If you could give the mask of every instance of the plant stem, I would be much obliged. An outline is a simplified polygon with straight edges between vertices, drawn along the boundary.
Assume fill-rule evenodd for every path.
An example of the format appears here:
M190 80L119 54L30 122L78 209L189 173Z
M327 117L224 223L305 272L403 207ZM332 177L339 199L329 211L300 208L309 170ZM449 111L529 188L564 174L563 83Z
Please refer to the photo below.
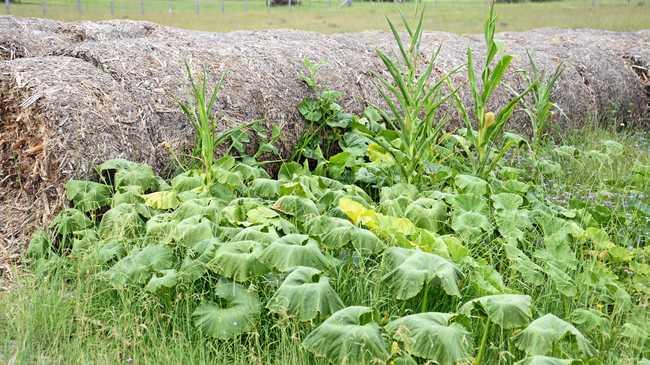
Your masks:
M420 309L421 312L426 312L428 307L429 287L428 283L425 283L425 287L424 289L423 296Z
M489 319L486 319L486 322L482 338L481 343L477 357L474 362L474 365L480 365L484 355L484 354L487 341L487 337L489 332L490 327L490 323Z

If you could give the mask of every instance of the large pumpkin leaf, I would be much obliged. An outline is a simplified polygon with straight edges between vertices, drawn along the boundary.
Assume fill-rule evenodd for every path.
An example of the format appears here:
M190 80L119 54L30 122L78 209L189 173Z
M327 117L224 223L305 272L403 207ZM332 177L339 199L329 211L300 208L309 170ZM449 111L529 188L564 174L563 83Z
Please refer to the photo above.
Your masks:
M386 349L386 345L381 335L379 326L373 322L361 321L372 312L370 308L359 306L353 306L339 310L310 333L304 340L302 344L307 350L313 353L318 357L324 357L331 363L344 365L378 363L382 363L388 360L390 355Z
M487 216L481 213L470 211L466 211L453 214L451 226L454 231L465 238L475 238L492 233L493 228Z
M121 204L107 211L103 216L98 228L98 232L101 238L106 239L112 238L121 239L131 239L139 237L145 230L145 224L136 206L132 204Z
M154 273L145 287L145 290L154 293L159 291L165 288L170 288L175 287L178 281L178 275L175 269L167 269L166 270L162 270L158 273Z
M55 218L50 225L50 228L53 229L56 235L60 236L64 243L69 241L75 231L92 228L94 224L84 213L77 209L69 208L60 212Z
M215 223L219 222L221 218L220 212L223 207L223 203L215 198L199 198L197 199L191 199L180 204L174 212L175 219L180 222L181 221L188 218L197 216L206 218Z
M505 294L499 294L497 295L484 296L469 301L460 308L460 313L469 316L475 311L479 311L480 314L486 316L489 320L505 329L517 328L525 326L532 319L531 302L531 297L527 295Z
M426 285L439 285L448 295L461 296L458 287L458 282L462 275L460 269L453 263L441 257L434 254L428 253L415 249L407 249L399 247L393 247L386 250L384 258L384 263L389 271L383 276L382 280L386 282L397 299L403 300L411 298L419 294Z
M487 193L488 185L486 181L480 178L474 176L468 175L457 175L454 182L457 187L461 193L467 193L479 195L484 195Z
M405 216L413 222L418 227L434 232L440 232L442 225L447 219L447 206L443 201L429 198L419 198L411 203L405 210Z
M197 307L193 314L195 326L201 329L207 335L219 339L231 339L247 332L253 331L257 325L260 316L261 306L257 294L235 283L227 282L222 280L215 286L214 291L215 296L220 299L219 302L206 302Z
M74 207L84 212L93 211L110 204L112 195L111 187L107 185L89 181L73 180L69 180L65 185L66 196L68 200L73 201Z
M517 347L521 350L533 355L546 355L552 352L554 344L566 337L572 337L577 344L581 352L587 356L593 356L595 349L591 345L588 339L576 328L571 324L550 313L531 322L522 332L517 335Z
M321 271L315 268L299 266L292 270L269 301L266 307L272 312L296 318L301 321L310 321L319 318L325 318L344 307L343 303L337 294L330 285L327 277L320 275Z
M529 284L537 286L543 285L546 281L545 278L544 271L540 266L536 264L524 253L515 246L511 244L507 244L503 247L505 248L506 256L510 262L511 269L519 273L523 279L525 281Z
M254 241L238 241L234 242L226 242L217 249L212 260L208 264L209 268L219 274L238 282L244 282L268 272L268 268L259 261L259 256L264 247L259 243Z
M202 276L208 269L208 264L214 257L216 251L223 243L218 238L213 238L198 242L189 248L181 264L179 272L181 277L186 277L189 282L193 282Z
M433 361L442 365L453 365L464 359L469 358L473 352L471 334L461 324L449 323L453 314L445 313L428 312L409 315L390 322L384 328L395 339L403 343L407 352L418 357Z
M306 198L294 195L286 195L281 197L274 203L273 208L283 213L302 219L309 216L315 216L319 214L318 208L314 202Z
M264 178L257 178L252 181L248 189L248 195L252 197L258 197L266 199L277 199L279 196L280 182L276 180Z
M318 237L324 246L330 249L337 249L348 246L352 246L357 251L362 254L377 254L383 251L384 247L383 242L370 231L356 226L344 219L326 216L319 216L312 219L306 224L309 229L309 233L313 236Z
M306 266L324 270L332 268L335 264L335 259L327 256L322 253L317 242L306 235L292 234L283 237L273 242L260 253L259 260L270 268L283 272L297 266Z
M153 192L158 190L160 186L160 182L151 167L143 164L138 164L127 168L119 169L115 172L114 179L114 183L116 188L128 186L140 186L144 192Z
M214 237L215 225L213 222L200 216L193 216L183 220L176 224L172 231L171 235L174 241L186 247L192 247L197 243L204 240L209 239Z
M254 241L267 245L280 238L276 231L271 227L264 225L257 225L243 228L235 234L230 240L233 241L242 241L249 240Z
M150 245L143 248L137 248L133 250L125 257L120 260L106 272L106 276L110 283L117 288L121 288L128 284L131 285L142 285L151 277L152 272L162 272L163 270L170 269L172 265L172 252L169 247L162 245Z
M551 357L546 356L534 355L521 360L515 363L515 365L570 365L576 361L572 359L562 359Z
M525 232L531 224L527 211L518 209L512 209L510 210L505 210L497 211L494 216L499 233L509 242L523 241Z

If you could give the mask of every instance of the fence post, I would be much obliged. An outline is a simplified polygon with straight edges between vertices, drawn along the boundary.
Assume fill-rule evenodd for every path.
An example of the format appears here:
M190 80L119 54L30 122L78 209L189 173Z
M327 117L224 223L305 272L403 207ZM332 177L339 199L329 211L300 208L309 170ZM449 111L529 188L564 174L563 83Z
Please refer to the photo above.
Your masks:
M42 0L41 4L42 10L43 17L44 16L48 15L47 14L47 0Z
M200 14L200 0L195 0L195 14L198 15Z
M248 0L244 0L244 11L247 12L248 10Z
M221 8L221 12L224 13L225 11L225 0L221 0L220 6Z
M144 14L144 0L140 0L140 15L143 16Z
M78 13L81 14L83 13L82 8L81 0L77 0L76 2L77 8Z
M111 17L114 17L115 13L115 0L111 0L110 3L110 13Z
M289 11L290 10L292 9L292 0L288 0Z
M5 0L4 2L6 13L9 14L11 13L11 8L10 10L11 5L10 4L10 0Z
M172 0L168 0L168 14L172 14L173 10L172 4Z

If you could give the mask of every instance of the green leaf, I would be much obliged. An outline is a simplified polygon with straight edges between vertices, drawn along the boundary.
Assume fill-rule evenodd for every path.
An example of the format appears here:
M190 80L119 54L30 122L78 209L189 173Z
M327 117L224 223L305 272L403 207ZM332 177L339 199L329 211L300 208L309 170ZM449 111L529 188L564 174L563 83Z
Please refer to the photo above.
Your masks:
M508 329L522 327L528 324L532 318L531 303L531 297L527 295L505 294L499 294L480 297L466 302L460 309L460 313L469 317L475 311L479 311L480 314L487 317L491 322L498 325L504 329Z
M447 206L443 201L429 198L419 198L411 203L405 210L405 216L410 220L418 227L434 232L439 232L442 228L444 223L447 219Z
M264 178L255 178L251 183L248 190L248 195L251 197L258 197L266 199L275 199L279 197L280 182L276 180Z
M283 213L303 219L308 216L311 215L315 216L319 214L318 209L314 202L308 199L301 197L293 195L287 195L279 198L274 204L272 208L277 210Z
M281 272L285 272L296 266L305 266L325 270L332 268L335 264L335 259L327 256L322 253L317 242L306 235L296 234L291 234L283 237L273 242L261 252L258 259L269 268L272 268Z
M215 224L211 221L200 216L192 216L194 217L187 218L176 224L171 233L173 240L184 247L191 248L197 243L204 240L213 238L214 236Z
M319 216L314 218L307 223L310 235L318 237L324 246L330 249L339 249L343 247L352 247L361 254L366 255L372 255L381 253L385 247L384 244L375 234L368 230L356 226L344 219L325 216Z
M494 208L497 210L513 210L517 209L522 206L523 202L523 198L519 195L510 193L498 193L500 194L495 194L490 197L493 203Z
M572 359L563 359L551 357L546 356L534 355L521 360L515 363L515 365L570 365L576 361Z
M522 332L518 334L516 339L518 348L526 353L534 355L547 355L553 351L553 345L566 337L572 337L576 342L581 352L585 355L590 357L594 355L595 350L591 345L588 339L584 337L582 333L572 325L554 315L549 313L531 322Z
M215 252L214 259L209 262L208 267L217 273L238 282L243 282L248 281L269 271L267 267L258 260L263 248L261 244L253 241L237 241L235 242L228 242L220 246Z
M116 188L131 186L140 186L144 192L152 192L158 190L159 186L159 182L152 168L146 165L138 164L135 166L124 169L118 169L114 176L114 183Z
M136 205L130 204L121 204L107 211L102 217L102 219L98 227L99 236L103 239L117 238L132 239L136 238L144 232L145 228L145 224L138 211Z
M503 247L505 248L506 256L510 262L510 266L514 271L518 272L526 283L537 286L544 285L546 281L545 278L544 271L540 266L536 264L527 256L513 244L507 244Z
M151 276L153 272L165 270L171 268L173 260L172 250L168 247L163 245L150 245L143 248L138 248L134 249L125 257L120 260L106 272L106 276L109 282L116 288L122 288L127 285L143 285Z
M169 269L160 271L161 277L156 273L154 273L145 288L146 291L154 293L164 288L170 288L175 287L178 281L178 276L176 270L172 269Z
M96 210L105 206L109 205L111 201L112 193L110 186L89 181L71 180L65 184L66 195L67 199L73 202L75 208L85 212Z
M311 321L320 318L327 318L333 313L343 308L344 304L336 293L329 284L329 278L322 276L320 270L310 267L298 266L292 270L269 301L266 307L272 312L289 317L295 317L301 321Z
M481 213L470 211L466 211L459 214L453 214L451 226L454 231L455 232L466 238L475 238L480 237L484 234L492 234L493 228L487 216Z
M191 217L206 218L215 223L219 222L222 216L221 211L223 208L223 203L214 198L198 198L185 201L178 206L174 212L174 219L179 222Z
M453 314L445 313L428 312L409 315L389 322L385 327L386 331L395 339L404 344L405 349L408 353L424 359L431 360L440 365L454 365L463 360L471 357L473 349L471 335L461 324L449 323Z
M611 140L603 140L602 143L605 149L605 151L609 156L618 157L623 155L624 151L624 147L621 143Z
M202 332L211 337L224 340L235 338L244 333L254 331L259 321L261 310L261 306L257 294L235 283L232 283L221 280L214 289L214 294L219 299L219 303L211 302L206 302L201 304L193 313L194 323Z
M394 296L400 300L405 300L414 297L420 293L426 285L440 285L447 295L460 296L460 292L458 288L458 282L462 276L460 269L453 263L439 256L414 249L407 249L399 247L392 247L386 250L383 263L388 271L382 278L382 281L386 282Z
M370 308L358 306L352 306L340 310L335 313L307 336L302 343L303 347L318 357L326 358L330 363L351 365L355 364L382 363L389 359L390 355L386 349L386 345L381 335L379 326L373 322L362 322L363 317L372 313Z
M498 211L494 216L495 221L499 232L508 242L524 241L525 232L531 225L527 210L514 209L512 210L508 210Z
M481 195L485 195L487 193L488 185L486 181L480 178L474 176L468 175L457 175L455 179L455 184L461 193Z
M570 321L585 333L596 334L600 334L606 337L609 337L611 327L608 318L601 313L592 309L588 309L578 308L573 311L570 316Z
M305 99L298 105L298 109L302 116L308 121L316 123L320 121L323 116L320 109L320 104L318 100L314 99Z
M50 249L51 245L51 240L44 230L40 229L33 234L28 246L26 253L27 257L31 259L37 259L46 257Z
M93 223L84 213L77 209L72 208L68 208L59 213L50 224L51 229L66 242L72 237L73 232L94 227Z

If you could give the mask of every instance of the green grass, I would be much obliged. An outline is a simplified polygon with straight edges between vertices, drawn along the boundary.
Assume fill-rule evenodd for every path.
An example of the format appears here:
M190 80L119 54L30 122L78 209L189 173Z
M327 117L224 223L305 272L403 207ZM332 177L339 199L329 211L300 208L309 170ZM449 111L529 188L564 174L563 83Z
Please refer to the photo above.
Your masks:
M160 299L143 293L141 288L111 289L105 281L93 280L83 274L60 275L55 272L36 273L16 268L16 280L11 291L0 293L0 362L22 364L73 364L106 363L163 364L193 363L302 364L315 361L299 344L310 329L310 325L280 320L264 311L257 331L235 340L219 341L206 338L193 326L191 314L202 292L177 290L177 296ZM630 200L629 189L619 178L628 174L634 161L650 165L650 146L647 134L634 134L607 132L600 129L585 129L571 132L561 142L577 147L582 152L602 147L601 140L615 140L624 145L623 155L612 157L612 165L603 166L579 158L564 160L561 165L566 174L547 180L543 186L550 198L565 202L574 197L587 198L599 203L605 202L618 214L624 215ZM387 317L417 304L417 297L407 303L399 302L384 289L378 278L380 266L372 258L358 263L346 261L331 274L332 284L345 304L372 306L380 316ZM623 315L613 312L611 337L600 337L593 333L585 333L602 353L598 357L606 364L631 363L642 353L635 344L620 337ZM539 313L564 311L583 306L598 305L590 295L584 298L584 303L576 302L563 309L557 293L549 285L525 292L533 296ZM606 226L615 241L628 243L643 236L642 225L627 225L614 220ZM445 311L459 304L456 299L433 293L438 299L429 305L429 311ZM262 301L273 293L273 283L263 280L256 283ZM508 343L507 334L495 330L488 343ZM486 363L494 363L499 356L493 347L488 346ZM550 158L554 145L548 144L540 148L539 156ZM524 289L526 285L506 277L509 286ZM649 298L639 297L638 308L648 308ZM481 327L473 325L474 340L478 343ZM502 353L505 363L511 362L507 353ZM648 204L648 196L642 198Z
M265 2L259 0L241 1L226 0L223 14L219 0L202 1L200 15L195 15L195 2L190 0L174 1L172 14L168 14L168 2L163 0L145 0L144 16L140 14L139 1L116 0L115 5L115 15L111 17L109 0L83 0L82 14L78 13L74 0L48 0L47 12L44 16L41 0L25 0L20 4L12 5L10 14L32 17L45 17L61 20L95 20L117 18L150 20L157 23L184 28L211 31L227 31L257 29L298 29L328 33L339 32L350 32L385 29L385 16L396 17L400 10L408 14L414 11L413 3L404 4L355 2L351 8L339 7L336 0L332 2L305 0L304 5L290 8L284 7L265 8ZM542 27L581 28L592 28L622 31L631 31L650 28L650 2L646 0L602 0L594 7L591 0L566 0L538 3L498 4L499 20L498 27L500 31L516 31ZM459 33L479 33L482 29L482 20L486 12L485 1L474 0L458 1L427 1L424 26L426 30L449 31ZM6 14L5 8L0 6L0 15Z

